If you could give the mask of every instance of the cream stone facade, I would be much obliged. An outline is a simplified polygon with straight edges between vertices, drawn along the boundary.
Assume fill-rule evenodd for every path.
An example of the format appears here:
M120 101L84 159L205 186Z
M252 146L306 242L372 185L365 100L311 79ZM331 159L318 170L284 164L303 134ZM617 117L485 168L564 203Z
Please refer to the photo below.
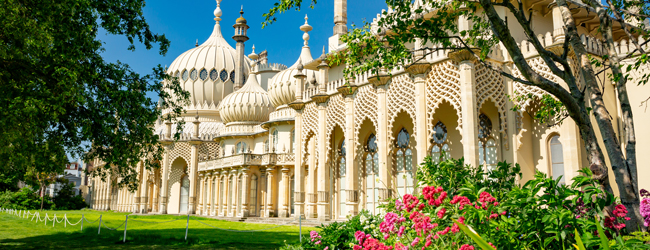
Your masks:
M314 59L309 44L311 27L306 20L299 28L304 32L301 53L294 65L269 64L265 52L244 57L244 45L248 28L243 13L234 26L237 48L232 48L225 40L219 23L222 13L218 6L214 13L216 22L212 35L205 43L180 55L167 71L178 78L184 89L191 93L191 103L186 107L185 126L181 128L171 123L158 123L154 129L161 137L165 151L161 169L147 170L139 165L139 188L135 192L115 188L114 179L102 181L97 177L92 180L92 205L94 209L169 214L196 214L227 217L281 217L302 216L323 221L341 219L365 209L374 213L385 198L412 192L417 181L415 176L419 163L430 155L437 159L443 153L452 158L463 157L468 165L492 168L500 161L521 164L524 181L531 179L537 170L555 177L562 175L566 184L588 163L577 126L569 119L553 127L537 123L530 115L540 106L539 102L520 103L522 110L512 112L513 104L508 97L517 94L543 95L543 90L514 82L476 62L465 52L439 51L428 55L418 63L375 75L368 73L345 79L343 73L344 65L328 66L325 53ZM526 1L536 16L534 26L546 46L555 46L565 40L559 13L550 1ZM650 145L650 134L644 128L650 117L640 103L648 97L642 86L630 84L628 88L637 126L639 179L650 176L650 170L642 164L650 160L650 155L644 153ZM598 24L594 13L576 12L583 40L592 56L603 56L601 42L593 35ZM329 51L345 49L338 36L347 32L347 5L345 0L335 0L334 34L329 40ZM546 77L557 80L528 43L518 26L513 25L512 30L529 62ZM615 87L605 79L603 93L617 132L623 131ZM500 45L489 54L489 63L516 76L520 75ZM619 51L623 54L630 52L626 40L620 40ZM172 136L178 129L182 130L181 141L171 141ZM459 20L459 27L468 27L468 20ZM641 181L640 188L650 188L649 184ZM614 176L610 169L610 179L614 183Z

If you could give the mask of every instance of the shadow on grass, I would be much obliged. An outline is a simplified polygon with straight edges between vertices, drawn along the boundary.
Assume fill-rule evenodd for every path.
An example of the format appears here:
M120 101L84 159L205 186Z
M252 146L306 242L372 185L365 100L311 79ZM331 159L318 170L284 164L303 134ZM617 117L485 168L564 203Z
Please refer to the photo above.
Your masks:
M185 229L128 229L127 234L127 242L122 243L124 230L109 231L103 228L101 234L97 235L97 228L85 228L83 232L73 233L61 232L45 235L15 239L5 239L0 241L3 249L45 249L49 248L114 249L181 249L185 248L202 249L276 249L284 245L284 241L291 243L298 241L298 233L276 232L231 232L215 229L189 229L187 242L185 238ZM303 238L309 236L303 235Z

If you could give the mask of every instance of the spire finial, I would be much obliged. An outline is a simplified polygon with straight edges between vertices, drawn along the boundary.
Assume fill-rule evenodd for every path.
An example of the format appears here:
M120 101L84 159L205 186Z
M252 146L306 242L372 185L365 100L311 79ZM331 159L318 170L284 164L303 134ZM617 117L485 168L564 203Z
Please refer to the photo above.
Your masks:
M220 8L220 2L223 0L216 0L217 4L217 8L214 11L215 18L214 19L218 24L222 19L221 20L222 12Z
M309 34L307 33L313 29L313 27L308 24L308 17L309 16L305 15L305 24L303 24L300 28L301 31L305 32L304 36L303 34L304 46L307 47L308 45L308 41L310 38Z
M198 39L196 39L195 47L198 47L199 43L198 45Z
M240 14L243 18L244 11L243 10L243 5L241 7Z

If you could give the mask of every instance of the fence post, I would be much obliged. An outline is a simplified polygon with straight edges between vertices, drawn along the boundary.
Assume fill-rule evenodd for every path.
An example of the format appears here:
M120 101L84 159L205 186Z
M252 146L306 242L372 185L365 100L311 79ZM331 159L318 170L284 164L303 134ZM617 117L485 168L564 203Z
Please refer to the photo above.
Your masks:
M302 215L299 215L299 229L300 241L301 244L302 240L302 232L301 228L302 230L301 223Z
M101 228L102 219L102 215L100 215L99 221L98 234L100 234Z
M127 228L128 218L128 214L127 213L125 222L124 237L123 242L124 244L126 240Z
M186 229L185 240L187 241L188 230L189 224L190 215L189 212L187 218Z
M83 224L84 216L82 213L81 224L81 231L83 234Z
M53 218L53 228L56 222L56 213Z
M67 227L67 214L64 214L64 227Z

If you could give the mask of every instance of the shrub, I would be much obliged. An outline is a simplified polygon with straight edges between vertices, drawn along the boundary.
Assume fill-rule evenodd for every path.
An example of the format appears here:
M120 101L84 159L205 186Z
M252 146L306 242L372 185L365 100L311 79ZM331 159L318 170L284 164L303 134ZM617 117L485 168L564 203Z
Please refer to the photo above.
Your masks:
M515 181L517 176L521 176L518 164L513 167L509 164L501 163L492 171L487 171L462 164L463 160L446 160L437 165L428 159L418 172L421 189L417 194L408 194L393 200L382 206L386 211L381 222L377 225L380 235L376 235L375 230L364 229L355 233L356 244L353 249L421 249L432 247L443 249L473 249L477 244L469 235L461 232L464 227L472 228L486 243L483 249L495 248L516 249L566 249L576 243L576 238L581 238L587 249L599 249L602 239L597 236L599 228L604 224L606 234L612 239L620 239L625 230L623 221L626 217L627 212L617 205L611 217L604 216L604 208L614 205L615 198L602 190L596 181L591 178L592 174L588 168L580 171L581 175L574 177L571 186L559 185L559 178L555 180L537 172L534 179L520 186ZM627 241L617 240L617 249L647 247L638 241ZM320 237L326 238L324 231Z
M54 207L53 205L52 210L78 210L86 207L86 204L82 196L78 195L75 195L74 190L74 185L71 183L64 182L56 197L53 198Z
M11 209L15 209L19 210L23 209L27 210L34 209L40 209L41 205L41 198L38 194L38 191L35 191L28 187L25 187L16 192L7 191L0 193L0 207ZM46 197L44 201L44 209L50 208L52 202Z

